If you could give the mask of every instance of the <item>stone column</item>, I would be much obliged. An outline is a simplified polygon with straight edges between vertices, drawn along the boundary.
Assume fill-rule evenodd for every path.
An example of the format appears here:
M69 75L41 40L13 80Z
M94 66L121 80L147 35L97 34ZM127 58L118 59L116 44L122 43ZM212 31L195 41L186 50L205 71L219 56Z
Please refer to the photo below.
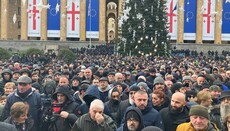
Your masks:
M119 0L118 15L119 18L122 14L122 10L123 6L122 8L123 4L123 0Z
M99 20L99 41L101 42L105 42L106 38L105 40L106 34L106 27L105 29L106 25L105 23L106 19L106 0L99 0L99 13L100 11Z
M3 40L7 40L8 36L8 22L9 8L9 0L1 0L1 39Z
M61 14L60 19L61 17L60 26L60 41L66 41L67 33L67 26L66 28L67 24L66 16L67 18L66 14L67 10L66 8L67 4L67 0L61 0L61 7L60 11L61 9L60 16Z
M222 27L221 23L222 17L222 6L223 6L222 4L222 0L217 0L216 3L216 11L217 13L215 19L215 39L214 43L217 44L221 44L222 42Z
M27 10L28 6L28 1L25 2L25 6L24 4L21 0L21 40L28 40L28 14Z
M177 43L185 43L183 42L184 38L184 0L178 0L178 6L179 10L178 8L178 14L177 18L178 22L177 25L178 23L177 30Z
M86 4L86 0L80 0L80 41L85 41L86 39L86 7L87 9Z
M47 9L43 8L41 12L41 36L40 40L47 40ZM43 4L45 5L49 4L47 2L47 0L43 0Z
M203 29L202 30L203 26L203 16L201 15L204 15L200 12L202 12L203 0L197 0L197 19L196 24L197 22L196 27L196 44L202 44L202 38L203 34L202 36L203 31L202 33Z

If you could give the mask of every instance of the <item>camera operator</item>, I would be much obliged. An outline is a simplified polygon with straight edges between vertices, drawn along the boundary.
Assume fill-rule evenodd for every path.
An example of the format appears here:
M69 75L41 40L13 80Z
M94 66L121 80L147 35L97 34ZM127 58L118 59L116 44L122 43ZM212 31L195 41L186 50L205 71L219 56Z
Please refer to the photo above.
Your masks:
M74 113L78 107L78 105L74 100L71 94L71 92L68 88L61 86L59 86L56 90L52 97L54 101L53 100L52 107L53 115L57 117L53 124L55 125L50 125L50 126L49 131L50 130L61 131L70 131L72 126L75 122L77 120L77 116ZM53 128L54 129L50 129L51 128Z

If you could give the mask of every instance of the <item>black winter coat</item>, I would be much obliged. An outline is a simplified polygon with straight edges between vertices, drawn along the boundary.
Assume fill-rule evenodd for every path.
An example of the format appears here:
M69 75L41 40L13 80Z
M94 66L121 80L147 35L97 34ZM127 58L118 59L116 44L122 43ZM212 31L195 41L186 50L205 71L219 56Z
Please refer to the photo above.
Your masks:
M161 110L160 113L161 114L165 129L165 131L175 131L178 125L182 123L189 122L189 109L186 105L184 108L182 112L180 113L172 113L170 105L169 107L167 107Z

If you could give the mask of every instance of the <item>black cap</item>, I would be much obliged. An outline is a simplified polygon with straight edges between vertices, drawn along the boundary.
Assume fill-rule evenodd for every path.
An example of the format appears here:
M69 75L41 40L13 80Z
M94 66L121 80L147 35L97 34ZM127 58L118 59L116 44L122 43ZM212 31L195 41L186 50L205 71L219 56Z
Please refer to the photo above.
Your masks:
M98 80L100 81L107 81L108 83L108 79L105 77L103 77Z
M219 99L221 100L227 97L230 97L230 90L225 90L227 91L222 91L222 92Z
M126 115L126 120L130 119L134 119L140 121L140 117L136 111L130 110L132 111L129 111Z
M148 72L152 73L156 73L156 69L154 68L152 68L148 70L150 71Z

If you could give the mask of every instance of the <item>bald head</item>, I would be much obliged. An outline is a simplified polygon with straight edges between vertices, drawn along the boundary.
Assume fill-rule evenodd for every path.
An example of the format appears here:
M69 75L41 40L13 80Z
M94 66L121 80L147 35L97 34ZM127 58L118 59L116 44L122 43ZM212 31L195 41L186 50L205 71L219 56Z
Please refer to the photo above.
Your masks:
M123 77L122 73L116 73L115 76L115 81L118 82L123 82Z
M176 98L181 101L184 102L186 102L186 98L185 94L180 92L177 92L173 94L172 97L172 98Z
M171 105L170 105L173 112L178 113L182 112L183 111L183 107L186 105L186 101L185 96L184 94L180 92L177 92L173 94L171 100Z

